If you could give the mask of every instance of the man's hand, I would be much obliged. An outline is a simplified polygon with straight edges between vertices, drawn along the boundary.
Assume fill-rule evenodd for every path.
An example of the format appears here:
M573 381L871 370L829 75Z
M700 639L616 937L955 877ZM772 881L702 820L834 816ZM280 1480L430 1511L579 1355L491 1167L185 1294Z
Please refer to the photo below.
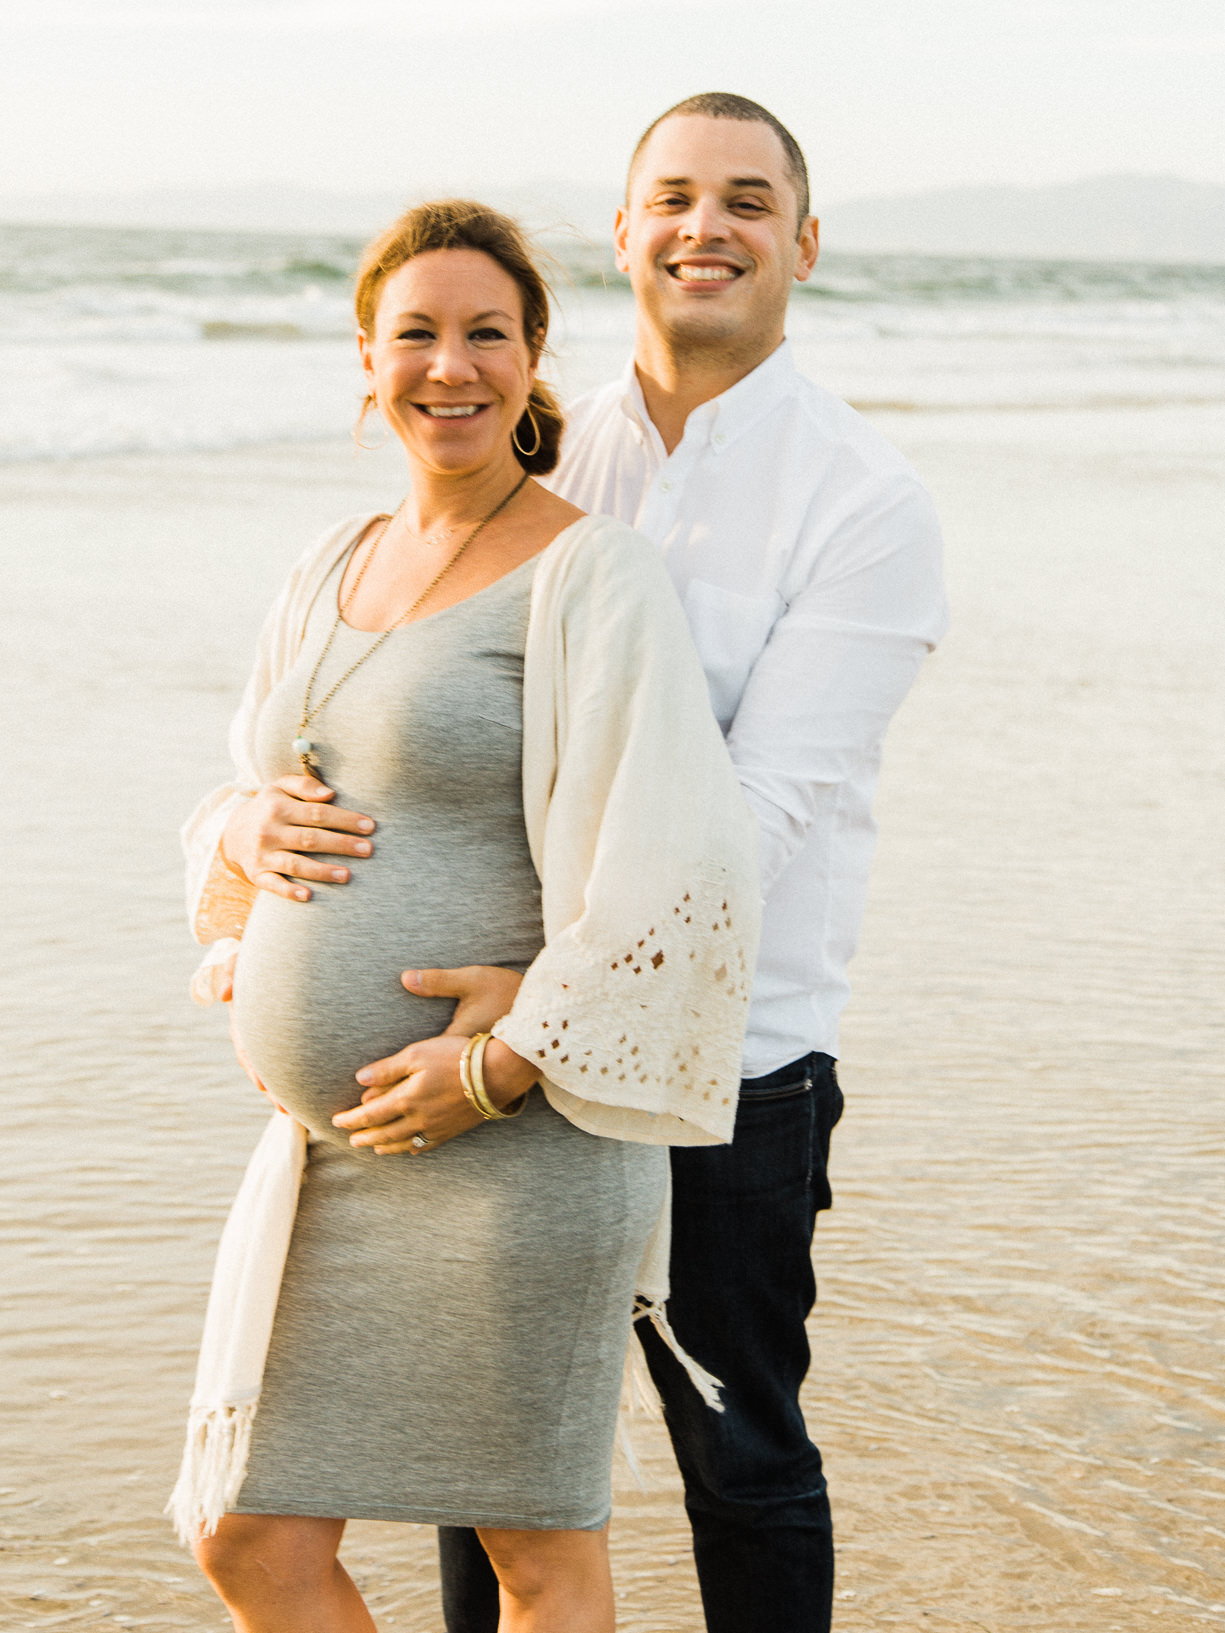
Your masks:
M469 966L453 969L405 970L400 978L407 991L418 996L456 998L458 1002L454 1015L443 1036L456 1035L466 1037L491 1029L496 1021L508 1013L514 1002L522 977L518 972L497 966Z
M221 848L223 860L256 887L292 900L308 901L313 893L298 880L314 880L342 884L348 882L351 871L332 860L313 860L313 855L366 857L372 853L372 844L365 836L373 832L376 823L364 815L325 803L334 799L334 791L311 776L290 775L266 785L234 811L224 829Z

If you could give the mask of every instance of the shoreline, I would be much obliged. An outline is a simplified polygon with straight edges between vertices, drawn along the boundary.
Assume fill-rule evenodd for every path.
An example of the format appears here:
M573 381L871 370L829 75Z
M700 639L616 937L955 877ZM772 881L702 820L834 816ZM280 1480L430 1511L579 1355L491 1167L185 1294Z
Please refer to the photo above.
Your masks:
M1181 421L1173 447L1213 460L1220 450L1219 425L1225 425L1225 396L1215 393L1179 397L1131 394L1064 402L1056 400L1033 401L946 402L900 398L844 399L913 459L931 431L937 443L971 434L975 442L1003 431L1006 442L1020 428L1030 425L1039 439L1074 426L1081 430L1078 448L1100 447L1121 456L1147 449L1146 427L1172 428L1174 420ZM54 473L148 467L151 475L178 463L268 460L281 462L324 457L333 476L344 481L349 474L356 482L403 474L402 458L392 442L377 449L357 449L348 437L333 432L301 437L254 437L224 445L177 448L129 448L59 455L25 455L0 458L0 502L5 501L4 480L27 470ZM810 374L821 380L811 354L800 359ZM1093 432L1109 430L1109 440L1101 444ZM348 474L343 468L350 460L354 469Z

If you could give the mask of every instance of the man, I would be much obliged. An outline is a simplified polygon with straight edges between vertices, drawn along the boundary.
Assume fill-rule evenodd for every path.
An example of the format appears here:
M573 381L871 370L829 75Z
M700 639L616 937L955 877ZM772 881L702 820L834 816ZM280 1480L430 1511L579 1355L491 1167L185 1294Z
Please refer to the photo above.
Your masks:
M826 1172L830 1132L843 1107L834 1069L839 1015L849 993L846 972L861 920L874 833L871 806L885 729L945 624L938 527L929 499L905 461L848 407L796 372L783 335L789 287L810 275L818 250L803 156L793 138L767 110L737 95L695 96L667 111L643 136L630 165L626 204L616 218L617 266L629 273L638 308L634 360L622 379L576 403L554 489L586 510L617 515L658 543L682 599L743 789L759 820L764 930L747 1036L740 1110L732 1145L675 1150L671 1320L680 1345L723 1382L723 1413L710 1411L650 1325L638 1327L684 1480L707 1627L711 1633L816 1633L829 1628L833 1585L832 1525L819 1451L808 1438L797 1395L811 1359L804 1323L816 1296L810 1252L817 1212L831 1204ZM483 1633L496 1627L496 1597L472 1532L441 1533L449 1633ZM415 990L459 992L446 973L427 972Z

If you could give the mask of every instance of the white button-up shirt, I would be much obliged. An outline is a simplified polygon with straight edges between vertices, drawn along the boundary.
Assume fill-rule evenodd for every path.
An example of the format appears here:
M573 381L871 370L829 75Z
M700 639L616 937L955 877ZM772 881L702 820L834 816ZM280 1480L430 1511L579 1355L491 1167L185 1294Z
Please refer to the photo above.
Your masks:
M571 408L561 464L547 485L588 512L613 514L658 544L688 615L715 711L759 825L764 926L745 1049L745 1076L763 1075L815 1049L838 1055L838 1018L849 994L847 967L858 937L876 832L871 810L885 730L946 623L938 523L929 496L901 455L848 406L797 372L786 342L750 375L690 413L682 440L669 457L650 418L632 362L621 380L586 395Z

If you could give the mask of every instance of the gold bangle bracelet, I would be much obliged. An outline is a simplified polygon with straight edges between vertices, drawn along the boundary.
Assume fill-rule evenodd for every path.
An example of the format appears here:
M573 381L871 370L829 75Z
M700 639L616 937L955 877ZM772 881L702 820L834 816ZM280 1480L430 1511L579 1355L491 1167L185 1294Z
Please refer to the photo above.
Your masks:
M489 1035L478 1033L468 1040L461 1054L459 1065L459 1072L462 1090L465 1098L484 1120L492 1120L498 1115L495 1107L487 1111L478 1098L471 1070L471 1063L474 1050L480 1043L482 1048Z
M469 1078L472 1088L471 1101L486 1120L509 1120L521 1114L526 1104L527 1094L520 1096L514 1104L514 1109L504 1110L497 1107L490 1098L483 1079L483 1063L485 1050L492 1036L490 1033L481 1033L474 1038L468 1064Z

